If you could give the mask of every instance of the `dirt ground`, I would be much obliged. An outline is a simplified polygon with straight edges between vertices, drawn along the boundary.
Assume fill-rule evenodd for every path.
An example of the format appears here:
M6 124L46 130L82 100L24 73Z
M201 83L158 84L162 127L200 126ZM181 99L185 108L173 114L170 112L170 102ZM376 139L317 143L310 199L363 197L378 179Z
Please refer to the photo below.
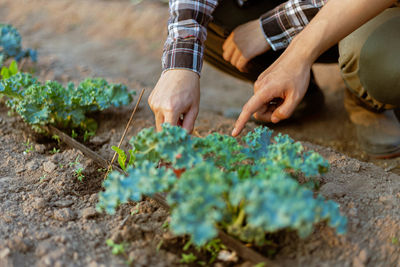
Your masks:
M181 239L173 238L161 228L168 213L149 200L122 206L114 216L98 214L94 210L101 185L102 175L97 166L78 152L32 132L19 118L7 115L7 108L0 104L0 266L126 266L126 259L131 258L135 266L173 266L179 264ZM323 225L318 225L314 233L304 241L291 234L284 235L274 261L284 266L400 266L400 163L400 159L386 160L373 160L361 151L356 141L355 131L347 117L342 104L344 87L336 65L318 65L314 67L317 80L325 95L325 107L317 113L301 119L273 127L277 131L287 133L295 139L318 151L330 161L332 169L323 179L323 185L320 190L323 195L340 203L342 211L349 219L348 233L344 236L336 236L332 230ZM160 75L160 59L168 14L166 5L151 0L135 5L130 1L62 0L53 1L43 0L0 0L0 15L3 22L11 23L19 28L26 46L37 48L39 52L39 63L25 68L33 68L42 80L51 79L77 82L88 76L102 76L111 81L124 83L136 91L146 87L146 97ZM227 108L240 108L251 95L252 85L232 78L205 64L202 76L201 111L195 128L202 136L214 131L229 133L235 120L221 116ZM107 158L112 156L110 146L117 144L131 111L131 107L109 110L98 115L99 129L88 145ZM127 136L132 136L144 127L152 126L154 121L146 101L142 101L134 126ZM110 238L119 243L128 243L125 255L113 257L105 243ZM85 168L83 183L76 180L71 163L77 161ZM249 265L245 262L228 263L219 261L216 266ZM60 148L60 153L51 154L53 147ZM249 123L247 131L255 127L255 123ZM136 214L130 215L133 210L139 210ZM162 239L163 245L157 248Z

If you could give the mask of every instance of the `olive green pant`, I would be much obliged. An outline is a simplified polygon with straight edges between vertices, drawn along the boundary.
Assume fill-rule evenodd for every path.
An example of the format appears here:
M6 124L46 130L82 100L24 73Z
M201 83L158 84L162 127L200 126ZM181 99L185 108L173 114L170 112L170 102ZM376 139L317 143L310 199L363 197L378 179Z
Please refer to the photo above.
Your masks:
M248 67L249 71L245 73L239 71L222 57L223 52L222 45L231 32L238 26L252 20L258 19L261 15L274 8L285 1L281 0L267 0L252 1L248 7L240 7L236 4L236 0L221 0L213 14L213 21L209 23L207 39L205 43L206 49L205 47L204 59L209 63L219 69L235 77L246 80L253 81L257 80L258 76L265 70L280 56L283 51L269 51L251 60ZM338 51L337 46L335 46L320 57L317 61L323 63L336 63L338 58Z
M342 76L349 90L355 95L368 107L376 111L381 111L387 109L400 107L400 8L396 7L387 9L382 13L359 28L339 43L339 54L340 52L339 64Z

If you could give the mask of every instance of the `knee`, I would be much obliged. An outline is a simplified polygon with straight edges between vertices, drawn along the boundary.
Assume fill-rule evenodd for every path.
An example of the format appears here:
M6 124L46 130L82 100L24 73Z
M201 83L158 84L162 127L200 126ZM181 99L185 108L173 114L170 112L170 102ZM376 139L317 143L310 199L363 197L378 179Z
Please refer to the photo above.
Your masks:
M386 104L400 106L400 32L395 29L400 29L400 17L397 17L390 20L383 24L375 31L370 35L364 44L360 52L358 76L362 85L368 94L380 102Z

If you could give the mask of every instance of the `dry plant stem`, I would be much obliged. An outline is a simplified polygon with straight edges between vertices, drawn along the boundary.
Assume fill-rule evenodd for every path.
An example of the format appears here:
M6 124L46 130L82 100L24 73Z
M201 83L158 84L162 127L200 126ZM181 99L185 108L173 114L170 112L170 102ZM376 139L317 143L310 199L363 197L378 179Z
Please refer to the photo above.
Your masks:
M25 64L27 59L25 58L23 58L21 63L19 67L20 70L22 70Z
M143 88L140 94L137 102L132 113L131 114L130 118L126 126L122 136L117 147L120 148L124 139L131 124L135 113L136 113L138 107L144 93L145 89ZM107 169L107 171L105 175L104 180L106 179L109 173L116 158L117 154L117 152L115 152L111 161Z

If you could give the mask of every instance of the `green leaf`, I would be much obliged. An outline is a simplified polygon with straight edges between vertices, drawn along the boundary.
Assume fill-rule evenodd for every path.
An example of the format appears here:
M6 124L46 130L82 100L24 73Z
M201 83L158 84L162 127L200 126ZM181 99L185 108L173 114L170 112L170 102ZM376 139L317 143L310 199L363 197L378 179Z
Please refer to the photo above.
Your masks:
M124 151L121 149L115 146L112 146L111 149L115 151L118 155L118 162L121 168L125 171L126 169L126 163L127 157Z

